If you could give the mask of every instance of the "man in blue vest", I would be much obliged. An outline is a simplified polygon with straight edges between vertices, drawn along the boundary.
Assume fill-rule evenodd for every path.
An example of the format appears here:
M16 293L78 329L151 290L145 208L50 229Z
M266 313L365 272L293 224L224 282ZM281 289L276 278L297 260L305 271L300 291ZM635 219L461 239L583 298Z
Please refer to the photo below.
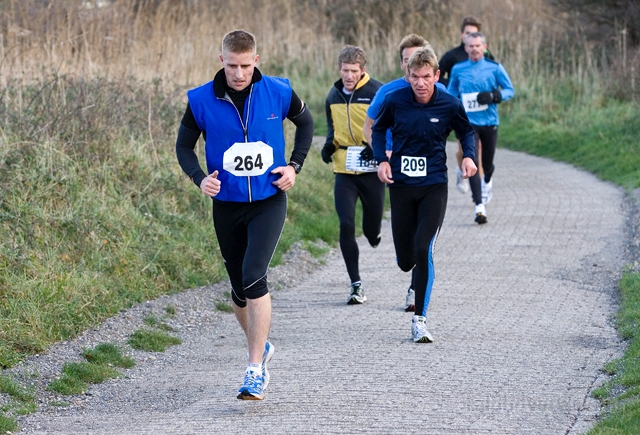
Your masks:
M305 105L292 89L287 79L263 75L256 67L258 60L255 37L244 30L235 30L224 35L220 57L223 67L211 81L188 92L188 104L181 123L176 144L177 158L183 170L205 195L213 198L213 219L219 246L231 282L234 313L248 340L249 360L243 384L238 393L238 399L262 400L270 378L266 367L275 349L268 340L271 318L271 301L267 286L267 270L283 228L287 210L287 191L292 188L310 147L313 135L313 119ZM294 147L289 160L285 160L285 141L282 123L287 117L296 127ZM200 134L204 135L207 173L202 170L194 149Z

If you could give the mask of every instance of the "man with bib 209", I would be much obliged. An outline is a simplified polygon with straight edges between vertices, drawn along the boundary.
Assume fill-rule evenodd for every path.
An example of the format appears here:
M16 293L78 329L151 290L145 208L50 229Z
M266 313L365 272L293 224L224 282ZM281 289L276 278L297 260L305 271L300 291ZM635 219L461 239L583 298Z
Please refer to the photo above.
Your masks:
M213 220L220 249L231 282L234 313L248 340L249 362L237 398L247 400L262 400L270 378L267 366L275 347L267 340L271 321L271 301L267 285L267 270L283 228L287 210L287 190L292 188L310 147L313 135L313 119L303 102L292 89L287 79L263 75L256 67L258 60L255 37L244 30L235 30L224 35L220 57L223 67L210 83L188 91L188 105L181 123L176 144L176 153L182 169L206 195L213 198ZM285 143L283 124L286 117L296 125L294 148L289 161L285 160ZM203 173L194 149L201 132L205 140L205 152L208 174Z
M387 83L380 88L367 110L367 115L364 122L363 131L366 139L371 143L372 128L374 120L378 115L383 101L387 94L403 87L410 87L409 78L409 72L407 66L409 58L418 48L431 47L427 40L416 34L409 34L402 39L398 47L398 51L400 58L400 67L404 75L400 78ZM415 301L414 280L412 276L411 283L407 290L405 297L405 312L411 312L415 311ZM390 131L388 131L386 148L387 152L387 157L391 155L393 147L393 139ZM435 83L437 87L446 93L446 87L440 83Z
M417 49L408 60L409 80L410 86L389 93L385 98L381 109L374 123L372 144L375 158L379 165L378 174L381 181L388 184L391 207L391 222L397 263L401 270L408 272L414 269L415 310L412 318L411 333L414 342L428 343L434 341L426 326L427 310L434 282L434 265L433 258L436 240L444 218L448 196L446 154L446 141L452 129L462 144L463 153L461 168L464 178L476 174L474 133L460 100L436 88L439 74L437 57L430 47ZM386 135L387 129L391 129L393 144L391 158L385 153Z
M494 166L493 162L496 148L499 120L497 105L513 97L515 92L510 78L503 66L497 62L485 58L485 53L487 46L483 33L475 32L468 35L466 41L466 50L469 55L469 59L455 65L452 70L448 86L449 93L461 99L470 121L475 130L476 142L482 142L482 160L483 178L478 173L469 179L473 200L475 205L474 214L474 219L477 224L487 224L487 216L486 205L492 200L492 194Z
M355 221L356 203L359 198L362 205L362 223L363 233L372 247L377 247L381 240L381 227L384 205L385 188L376 175L377 168L373 159L372 149L366 141L363 132L363 125L368 107L382 83L371 78L366 71L365 52L359 47L347 45L341 51L338 57L338 65L341 79L336 82L329 92L325 104L328 129L325 144L321 152L322 158L325 163L333 162L333 171L335 175L334 193L335 207L340 221L340 247L350 280L350 294L346 303L351 305L364 303L366 299L359 271L359 249L355 236Z

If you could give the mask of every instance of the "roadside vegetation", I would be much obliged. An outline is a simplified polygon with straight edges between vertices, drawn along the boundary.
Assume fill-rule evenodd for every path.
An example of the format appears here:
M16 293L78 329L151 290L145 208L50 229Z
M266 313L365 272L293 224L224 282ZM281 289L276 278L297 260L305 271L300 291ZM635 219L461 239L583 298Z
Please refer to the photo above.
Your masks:
M70 338L124 309L145 300L226 279L211 223L210 202L181 172L174 155L175 135L186 103L185 90L209 80L218 68L219 41L229 29L242 28L256 33L262 72L286 76L314 114L317 135L325 132L324 100L337 75L336 54L346 42L365 47L370 75L384 82L401 75L396 45L407 32L423 34L440 54L459 43L459 21L466 14L481 16L492 54L507 68L516 87L516 98L502 106L499 145L571 163L628 189L640 188L639 106L640 43L637 28L624 24L638 22L637 1L621 2L565 0L529 0L521 3L502 0L463 1L381 0L243 0L211 2L161 0L109 1L0 0L0 368L7 368L61 340ZM596 393L607 411L592 433L640 433L640 365L637 330L640 319L638 266L631 264L621 283L621 308L616 318L621 336L630 343L625 357L606 366L612 381ZM333 175L313 148L289 197L289 215L273 264L296 242L321 256L318 240L335 246L339 228L333 207ZM149 333L171 337L161 318L147 318L139 335L148 346ZM0 430L15 430L13 416L21 411L20 399L12 399L17 405L1 408ZM217 309L228 311L228 301L218 301ZM9 388L0 386L0 394L13 396ZM288 143L292 143L292 129L287 125Z
M576 108L567 107L559 112L551 112L541 107L534 110L521 111L516 107L507 111L501 122L499 142L501 146L570 163L594 173L601 179L613 182L629 190L640 188L640 146L636 138L640 130L640 121L637 116L640 111L640 107L636 102L612 100L600 107ZM638 328L640 322L640 252L636 252L636 263L628 266L619 284L620 292L620 308L614 319L619 333L626 342L628 347L623 358L608 363L603 369L612 379L593 393L603 404L605 413L588 435L621 434L640 434L640 332ZM598 96L584 95L585 101ZM514 101L514 107L523 103Z
M89 384L95 384L102 383L109 379L121 377L123 375L115 368L130 368L135 365L135 361L130 357L122 355L122 351L117 345L110 343L102 343L91 349L83 349L83 356L86 361L65 363L62 368L62 372L61 376L50 383L48 389L55 392L65 395L79 394L87 390Z

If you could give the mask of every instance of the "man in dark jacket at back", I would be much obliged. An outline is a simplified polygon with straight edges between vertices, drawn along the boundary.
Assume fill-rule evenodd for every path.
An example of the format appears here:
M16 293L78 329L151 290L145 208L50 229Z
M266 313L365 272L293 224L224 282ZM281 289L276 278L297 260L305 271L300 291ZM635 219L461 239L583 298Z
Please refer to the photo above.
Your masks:
M466 39L469 34L481 31L482 25L481 21L474 16L467 16L462 19L460 28L461 32L460 36L461 44L445 53L439 61L440 71L439 83L447 87L451 76L451 71L454 65L460 62L467 60L469 56L465 49L465 45ZM463 178L461 174L462 149L459 147L456 157L458 166L456 169L456 186L459 191L464 194L468 192L470 187L468 179ZM486 50L483 56L487 59L493 60L494 59L490 52ZM479 169L481 172L481 165Z

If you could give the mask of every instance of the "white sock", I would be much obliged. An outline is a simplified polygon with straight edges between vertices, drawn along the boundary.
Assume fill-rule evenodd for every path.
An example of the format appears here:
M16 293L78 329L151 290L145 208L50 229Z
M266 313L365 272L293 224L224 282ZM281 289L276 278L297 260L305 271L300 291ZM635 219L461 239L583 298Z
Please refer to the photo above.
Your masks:
M252 372L257 373L261 373L262 371L261 364L259 363L249 363L248 367L247 365L246 373Z

